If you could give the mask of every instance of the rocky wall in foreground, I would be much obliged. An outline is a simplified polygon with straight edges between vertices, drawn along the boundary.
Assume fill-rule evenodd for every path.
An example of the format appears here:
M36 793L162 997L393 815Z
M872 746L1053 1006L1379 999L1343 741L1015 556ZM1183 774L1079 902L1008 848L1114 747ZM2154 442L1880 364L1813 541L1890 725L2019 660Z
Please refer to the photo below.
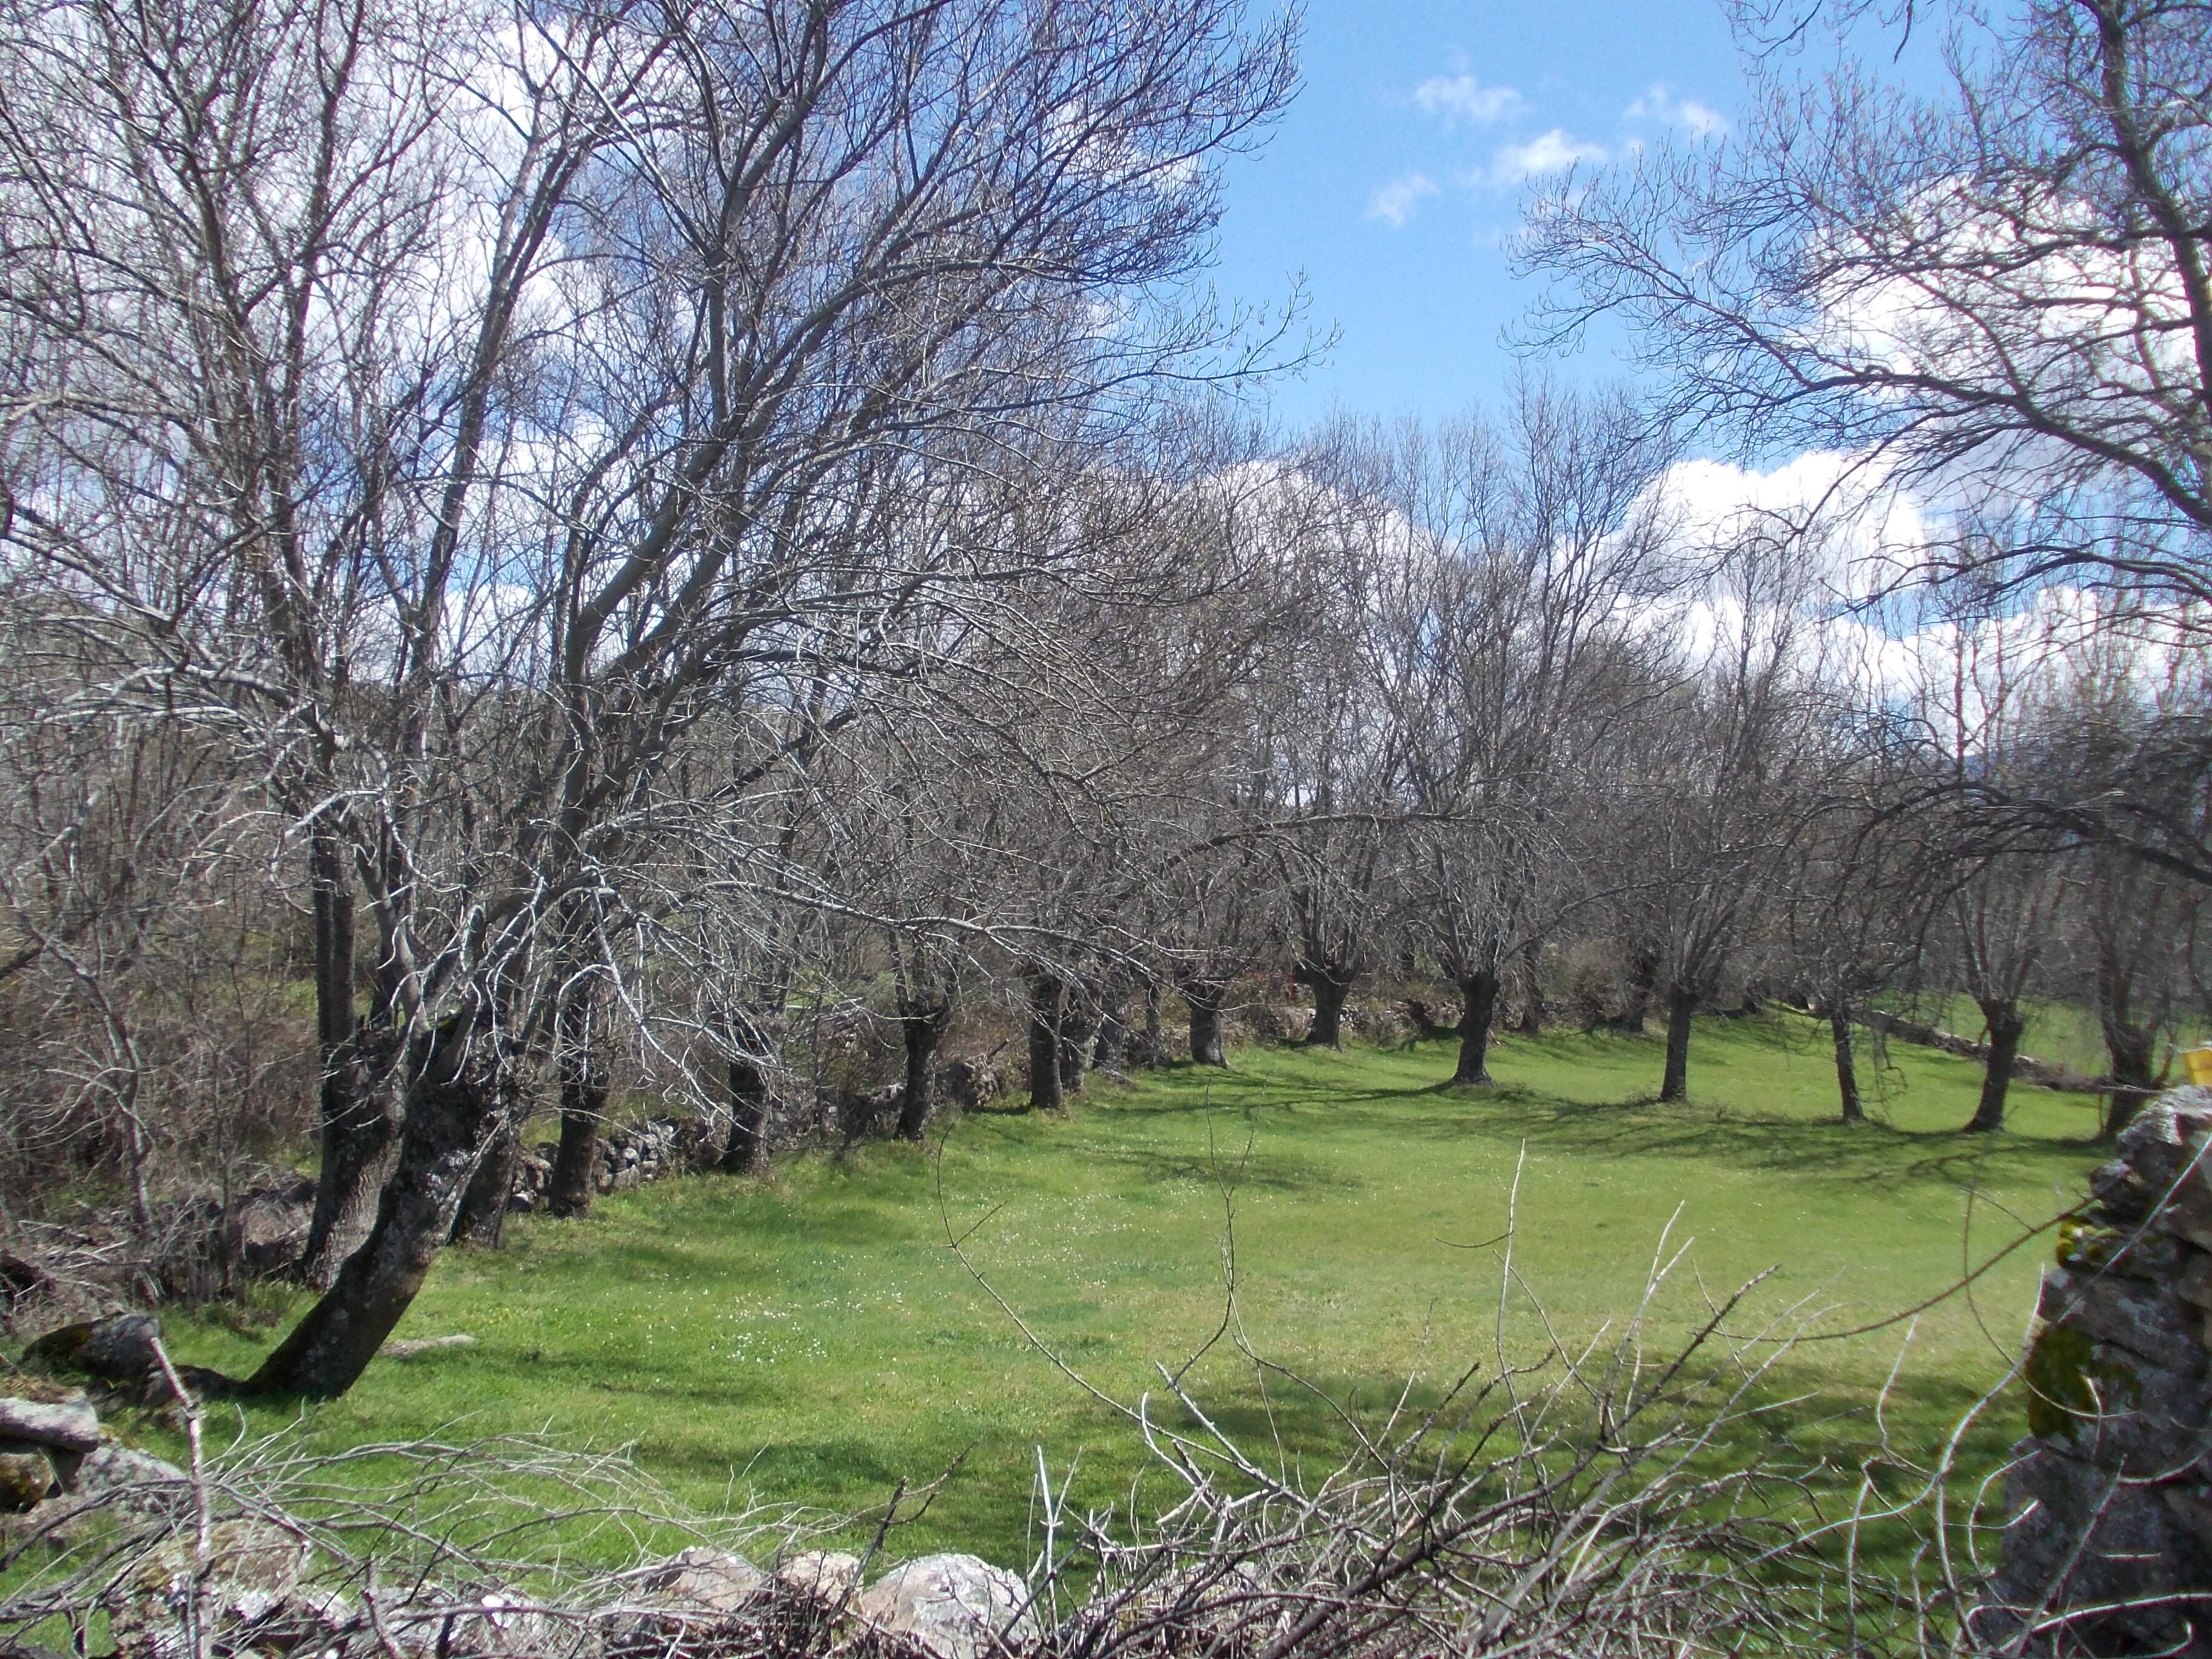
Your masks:
M2122 1135L2118 1156L2092 1176L2093 1205L2062 1226L2056 1267L2046 1271L2038 1304L2039 1326L2023 1365L2030 1431L2007 1478L2003 1553L1981 1634L2016 1639L2028 1626L2027 1651L2101 1655L2169 1654L2212 1659L2212 1390L2207 1385L2212 1302L2212 1090L2184 1087L2149 1103Z

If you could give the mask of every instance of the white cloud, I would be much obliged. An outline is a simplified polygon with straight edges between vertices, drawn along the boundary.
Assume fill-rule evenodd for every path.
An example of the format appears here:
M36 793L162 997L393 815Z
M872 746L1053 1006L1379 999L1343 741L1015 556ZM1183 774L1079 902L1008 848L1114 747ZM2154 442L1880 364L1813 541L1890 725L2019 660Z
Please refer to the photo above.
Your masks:
M1729 125L1725 117L1708 106L1693 100L1674 100L1664 83L1655 83L1624 111L1624 120L1655 122L1686 131L1694 142L1726 133Z
M1607 155L1602 145L1570 137L1563 129L1555 127L1525 143L1503 147L1493 160L1491 175L1493 183L1509 185L1533 177L1559 172L1584 161L1602 161Z
M1526 106L1521 94L1511 87L1485 87L1469 74L1449 77L1433 77L1421 83L1413 93L1414 102L1427 113L1443 115L1449 124L1491 125L1519 113Z
M1370 198L1367 216L1384 222L1394 228L1401 228L1413 217L1421 199L1437 192L1438 186L1425 174L1415 173L1394 179L1376 189Z

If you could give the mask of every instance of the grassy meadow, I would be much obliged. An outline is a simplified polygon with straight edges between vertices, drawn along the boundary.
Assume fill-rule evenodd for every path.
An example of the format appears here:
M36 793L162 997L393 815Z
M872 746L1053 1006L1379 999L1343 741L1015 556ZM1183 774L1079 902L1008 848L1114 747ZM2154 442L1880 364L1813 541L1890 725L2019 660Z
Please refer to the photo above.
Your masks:
M692 1505L715 1510L756 1500L861 1512L965 1457L958 1474L895 1552L963 1547L1013 1564L1027 1559L1037 1449L1079 1504L1126 1501L1140 1458L1133 1433L1026 1340L946 1242L963 1234L966 1258L1051 1351L1104 1394L1132 1404L1221 1325L1229 1217L1243 1337L1310 1387L1261 1380L1228 1342L1191 1370L1194 1390L1255 1445L1315 1460L1340 1442L1330 1407L1382 1411L1413 1376L1419 1395L1491 1354L1500 1306L1500 1246L1519 1169L1515 1266L1562 1336L1587 1335L1633 1311L1662 1236L1693 1247L1656 1303L1654 1344L1690 1328L1711 1293L1773 1268L1733 1328L1842 1331L1909 1306L2081 1194L2097 1102L2021 1088L2010 1133L1961 1138L1978 1079L1970 1062L1893 1044L1864 1127L1837 1124L1824 1030L1779 1014L1700 1023L1686 1106L1651 1104L1661 1060L1656 1040L1566 1032L1500 1042L1492 1089L1451 1091L1449 1043L1329 1052L1248 1048L1228 1073L1171 1066L1127 1088L1094 1079L1068 1121L981 1112L956 1119L929 1150L889 1145L787 1160L765 1178L686 1177L605 1200L580 1224L517 1218L501 1253L447 1252L398 1335L472 1334L475 1344L378 1362L349 1396L301 1410L310 1444L542 1430L575 1445L629 1446L643 1468ZM1763 1391L1774 1407L1748 1428L1799 1461L1826 1454L1855 1470L1875 1435L1869 1406L1897 1366L1882 1419L1899 1452L1923 1457L2009 1362L2026 1328L2043 1240L1907 1326L1795 1348ZM179 1358L242 1370L272 1338L206 1319L171 1318ZM2018 1400L2003 1400L1968 1437L1968 1459L1990 1468L2021 1429ZM1516 1292L1510 1341L1526 1341L1537 1316ZM249 1426L274 1428L294 1413L263 1407Z

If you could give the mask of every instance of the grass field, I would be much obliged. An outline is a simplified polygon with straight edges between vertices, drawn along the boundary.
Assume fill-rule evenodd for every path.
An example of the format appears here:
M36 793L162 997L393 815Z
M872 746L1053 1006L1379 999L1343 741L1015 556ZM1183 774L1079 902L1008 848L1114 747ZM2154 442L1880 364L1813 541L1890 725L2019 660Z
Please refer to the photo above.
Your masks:
M1566 1033L1500 1043L1494 1089L1449 1091L1448 1044L1345 1052L1243 1049L1229 1074L1172 1066L1127 1089L1095 1079L1069 1121L977 1113L953 1121L939 1149L871 1146L844 1158L793 1158L763 1180L688 1177L606 1200L581 1224L517 1219L502 1253L447 1252L399 1334L471 1334L476 1344L376 1364L350 1395L304 1412L311 1443L542 1429L574 1443L633 1445L637 1462L687 1502L715 1510L752 1498L854 1511L881 1504L897 1480L927 1481L965 1453L961 1473L898 1550L959 1547L1012 1563L1024 1559L1036 1448L1082 1503L1125 1498L1139 1457L1132 1434L1027 1343L947 1246L947 1230L969 1232L968 1257L1048 1346L1108 1395L1131 1402L1206 1340L1222 1317L1224 1219L1233 1208L1239 1310L1249 1342L1340 1404L1380 1409L1412 1374L1436 1380L1488 1353L1499 1304L1498 1236L1519 1167L1516 1263L1562 1334L1590 1333L1633 1309L1662 1233L1695 1246L1658 1304L1662 1326L1687 1329L1700 1297L1773 1267L1738 1327L1774 1319L1836 1331L1906 1307L2081 1194L2096 1101L2020 1089L2012 1133L1961 1138L1978 1080L1971 1063L1895 1045L1868 1126L1837 1125L1824 1034L1789 1015L1700 1024L1686 1106L1650 1104L1661 1055L1654 1040ZM1886 1415L1898 1447L1925 1453L2014 1356L2046 1248L2039 1242L1917 1320ZM1778 1369L1762 1428L1796 1453L1856 1459L1873 1432L1868 1410L1908 1334L1903 1324L1868 1337L1801 1346ZM1333 1433L1320 1399L1276 1385L1264 1401L1249 1364L1224 1345L1193 1371L1195 1389L1238 1431L1319 1456ZM180 1358L238 1370L267 1343L210 1322L171 1321ZM1968 1457L1989 1466L2021 1428L2018 1401L2002 1401L1968 1439Z

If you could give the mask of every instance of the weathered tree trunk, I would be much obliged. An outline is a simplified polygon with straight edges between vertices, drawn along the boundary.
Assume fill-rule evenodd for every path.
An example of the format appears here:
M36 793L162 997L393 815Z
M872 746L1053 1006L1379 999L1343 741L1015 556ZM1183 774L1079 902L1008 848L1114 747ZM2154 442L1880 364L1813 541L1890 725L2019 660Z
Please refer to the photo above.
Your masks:
M1486 1068L1486 1057L1500 986L1498 975L1487 969L1459 977L1456 981L1462 995L1462 1012L1459 1029L1460 1049L1456 1068L1452 1081L1455 1085L1487 1085L1492 1080Z
M941 1040L951 1021L951 1010L949 1004L907 1004L901 1008L900 1024L906 1061L896 1133L903 1139L918 1142L924 1138L932 1109L936 1060Z
M1533 1037L1541 1036L1548 1012L1545 1003L1540 947L1531 942L1522 952L1523 998L1517 1027L1521 1033Z
M343 1395L356 1381L410 1304L447 1238L471 1180L511 1111L501 1057L471 1052L469 1034L462 1030L440 1042L407 1093L404 1122L396 1167L384 1187L374 1225L365 1243L343 1263L331 1285L245 1385L252 1393L327 1397Z
M1227 981L1191 979L1179 981L1178 988L1189 1011L1189 1054L1195 1064L1227 1068L1222 1018L1231 986Z
M1110 976L1100 993L1097 1035L1091 1058L1092 1068L1103 1072L1117 1072L1126 1068L1129 1035L1124 1012L1131 985L1126 976Z
M1847 1124L1863 1121L1864 1115L1856 1070L1850 1012L1848 1004L1839 998L1830 1004L1827 1011L1841 1103L1841 1120Z
M1144 1065L1156 1067L1164 1062L1165 1053L1162 1007L1162 988L1158 979L1147 979L1145 987L1145 1037L1146 1054Z
M1989 1031L1989 1050L1983 1087L1976 1112L1964 1128L1966 1133L1993 1133L2003 1128L2007 1096L2025 1026L2025 1019L2011 1000L1978 1000Z
M343 848L334 836L318 831L309 843L313 902L318 1042L321 1074L319 1093L320 1161L309 1230L298 1268L301 1279L316 1289L328 1289L344 1259L360 1245L374 1223L379 1196L400 1135L398 1102L374 1068L356 1005L356 902Z
M1090 997L1080 987L1072 987L1061 1018L1058 1045L1058 1069L1064 1094L1079 1094L1083 1091L1096 1026L1096 1015Z
M1303 961L1297 964L1294 975L1297 982L1311 989L1315 998L1315 1018L1305 1041L1307 1045L1340 1048L1343 1008L1358 976L1357 970L1345 963Z
M1024 972L1029 997L1028 1037L1030 1101L1031 1109L1055 1113L1065 1109L1060 1067L1060 1035L1065 1015L1067 988L1064 981L1047 969L1033 966Z
M2116 1027L2107 1024L2106 1032L2113 1089L2108 1096L2103 1128L2105 1139L2115 1139L2156 1090L2154 1060L2155 1031L2139 1026Z
M503 1243L503 1226L520 1161L522 1121L526 1113L520 1101L514 1101L502 1115L504 1120L487 1146L466 1188L456 1214L451 1242L485 1249L498 1249Z
M558 1012L556 1028L561 1119L559 1143L547 1190L547 1207L556 1218L580 1218L588 1215L595 1194L599 1164L599 1145L610 1089L600 1031L599 987L596 979L587 977L569 988Z
M1650 947L1639 947L1630 953L1620 1012L1613 1023L1614 1029L1631 1034L1641 1034L1644 1030L1651 998L1656 988L1662 963L1661 953Z
M764 1162L763 1138L769 1092L767 1077L757 1056L747 1052L732 1055L727 1065L727 1090L730 1100L731 1122L720 1163L723 1172L745 1175L758 1170ZM740 1042L752 1042L753 1033L740 1033Z
M1686 1072L1693 1018L1698 998L1694 988L1670 984L1668 994L1668 1024L1665 1061L1660 1099L1663 1102L1676 1102L1686 1099Z

